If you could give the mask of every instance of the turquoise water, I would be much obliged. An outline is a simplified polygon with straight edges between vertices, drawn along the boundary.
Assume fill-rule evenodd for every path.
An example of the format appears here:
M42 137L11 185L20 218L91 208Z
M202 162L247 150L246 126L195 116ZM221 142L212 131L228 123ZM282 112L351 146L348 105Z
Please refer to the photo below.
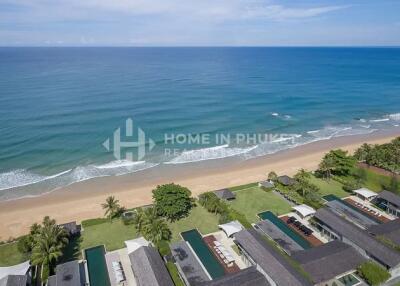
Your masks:
M181 235L185 241L187 241L195 252L204 266L207 270L207 271L213 279L215 279L223 276L225 272L223 268L218 261L211 252L206 244L202 239L202 237L197 230L193 229L185 232L182 232Z
M89 276L90 286L110 286L107 268L105 259L104 254L105 256L105 251L104 246L96 246L96 247L85 249L85 258L87 261L87 265Z
M276 216L271 212L270 211L266 211L266 212L259 213L258 216L263 220L269 220L285 233L288 236L300 245L303 249L307 249L311 248L311 244L306 240L290 228Z
M160 164L187 164L200 161L230 157L248 159L311 142L339 136L367 133L400 125L400 48L383 48L0 48L0 201L33 194L29 187L45 192L79 181L102 176L113 176L154 168ZM147 152L150 148L149 137L157 145L142 158L137 157L135 147L123 149L120 159L102 145L118 127L124 127L127 118L132 118L135 131L132 139L137 140L136 128L140 126L146 134ZM231 140L228 144L217 136L244 134L273 134L268 142ZM174 143L165 140L165 136L182 133L185 137L207 135L209 140ZM132 151L137 162L126 161L126 151Z

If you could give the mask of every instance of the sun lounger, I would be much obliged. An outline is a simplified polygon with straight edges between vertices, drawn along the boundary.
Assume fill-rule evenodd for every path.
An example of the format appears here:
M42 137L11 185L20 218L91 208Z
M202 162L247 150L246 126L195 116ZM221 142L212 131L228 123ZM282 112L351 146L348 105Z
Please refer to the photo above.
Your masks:
M221 243L219 241L215 241L213 242L215 246L221 246Z

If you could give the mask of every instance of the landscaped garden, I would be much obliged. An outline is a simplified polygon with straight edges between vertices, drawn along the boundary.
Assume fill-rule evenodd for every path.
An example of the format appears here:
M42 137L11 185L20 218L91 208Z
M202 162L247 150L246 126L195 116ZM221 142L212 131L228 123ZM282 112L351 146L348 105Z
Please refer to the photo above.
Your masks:
M250 222L256 222L259 220L257 214L263 211L269 210L275 214L280 215L291 211L291 207L288 202L278 195L271 191L267 191L263 190L257 186L256 186L235 191L236 199L229 203L232 208L244 214Z
M333 179L328 179L330 180L318 178L314 176L311 176L309 180L312 184L316 185L319 189L320 194L323 196L331 194L335 195L340 198L345 197L350 195L351 194L343 190L343 185L339 182Z
M9 243L1 245L0 246L0 267L3 267L15 265L23 262L27 260L26 256L18 251L17 242L11 242L13 243Z

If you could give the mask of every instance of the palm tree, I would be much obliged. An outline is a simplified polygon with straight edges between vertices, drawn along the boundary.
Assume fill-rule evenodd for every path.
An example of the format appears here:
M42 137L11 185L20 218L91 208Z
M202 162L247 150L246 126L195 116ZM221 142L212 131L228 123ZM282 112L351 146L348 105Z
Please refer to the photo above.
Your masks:
M330 179L332 172L332 171L335 167L335 160L329 153L325 155L323 159L319 165L319 171L323 173L326 179Z
M145 222L145 214L142 208L139 208L135 210L135 213L133 219L133 224L136 230L140 233Z
M108 196L110 197L107 197L106 201L107 202L102 204L102 208L105 209L105 213L104 215L111 220L118 212L120 208L119 202L120 201L114 198L116 197L112 196Z
M56 224L55 220L50 219L49 217L45 217L42 225L40 228L36 228L37 232L34 236L34 239L31 260L32 265L40 266L41 270L41 278L43 282L47 280L50 274L53 273L53 269L57 261L63 254L62 250L68 242L68 236L67 232Z
M164 240L169 240L171 237L171 232L167 225L166 221L160 218L157 218L147 223L147 224L143 226L143 234L146 239L152 242L156 245L161 241Z

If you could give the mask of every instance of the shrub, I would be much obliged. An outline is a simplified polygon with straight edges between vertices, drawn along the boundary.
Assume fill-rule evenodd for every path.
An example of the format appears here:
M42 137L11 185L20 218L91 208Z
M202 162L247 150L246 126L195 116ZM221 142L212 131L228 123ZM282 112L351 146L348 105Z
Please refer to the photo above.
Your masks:
M359 266L358 270L358 274L371 285L374 286L379 285L384 282L390 278L390 275L388 271L384 268L373 262L369 261L368 261Z
M171 250L169 246L169 243L167 241L163 240L161 241L157 244L157 247L159 252L162 256L166 256L171 254Z
M179 275L178 269L177 269L176 265L172 262L167 262L167 264L166 265L171 277L173 281L175 286L184 286L184 284L181 279Z

